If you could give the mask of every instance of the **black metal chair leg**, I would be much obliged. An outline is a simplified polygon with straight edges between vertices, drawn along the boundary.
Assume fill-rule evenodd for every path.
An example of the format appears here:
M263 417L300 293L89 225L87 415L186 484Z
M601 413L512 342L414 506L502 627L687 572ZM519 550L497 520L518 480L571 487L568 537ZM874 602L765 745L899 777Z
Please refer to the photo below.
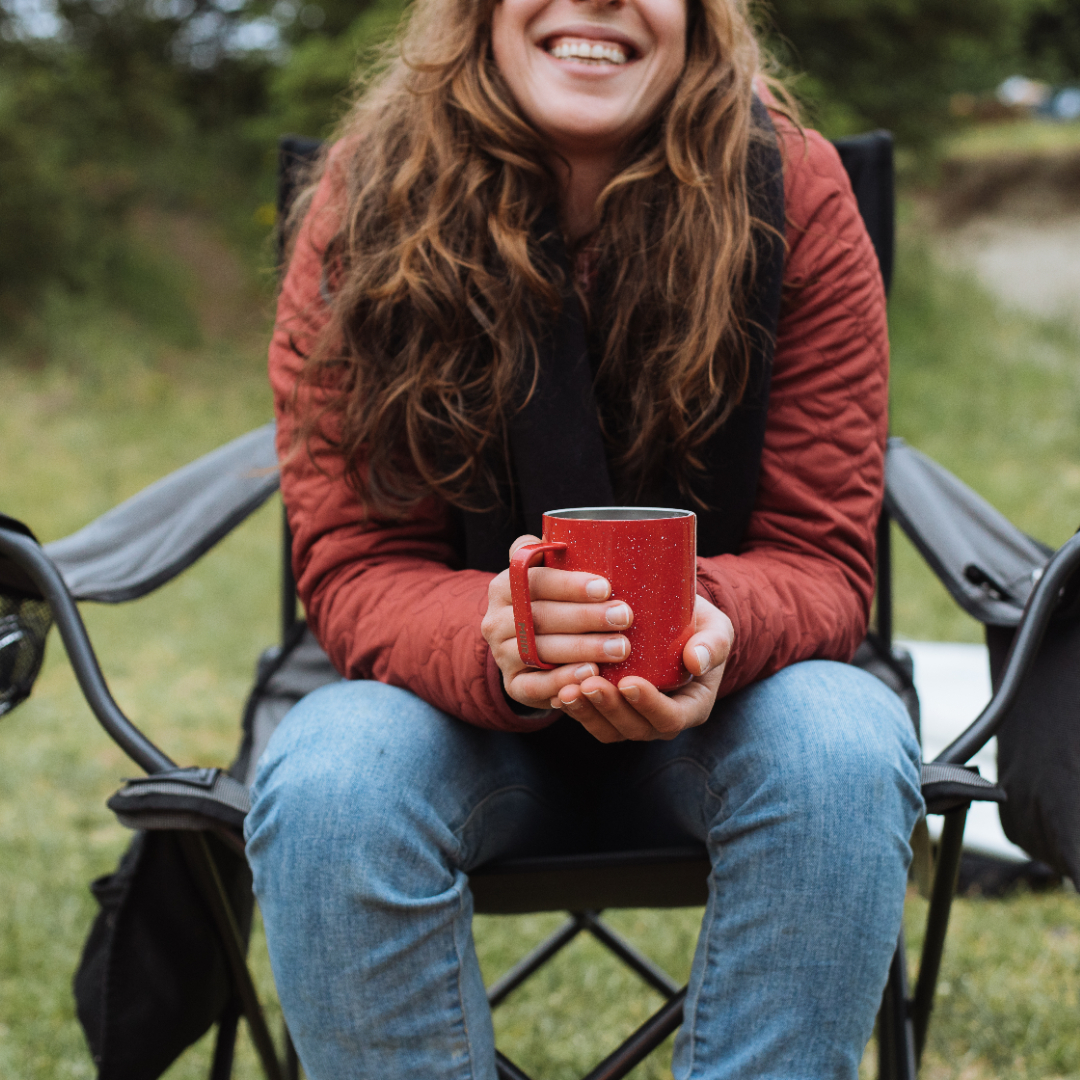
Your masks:
M286 1080L299 1080L300 1070L299 1059L293 1042L287 1026L284 1026L285 1062L285 1072Z
M930 903L917 983L910 1011L914 1030L916 1062L921 1062L941 963L946 935L961 861L963 836L969 807L965 804L945 814L942 833L939 843Z
M879 1080L915 1080L917 1072L914 1032L909 1013L907 966L904 933L902 927L891 965L878 1020L878 1048Z
M228 1003L218 1022L214 1053L210 1073L210 1080L230 1080L232 1070L238 1025L242 1010L237 998Z
M286 1080L279 1060L246 963L246 951L237 922L207 843L205 833L177 831L176 835L184 852L186 860L212 913L226 957L236 994L240 1002L258 1056L267 1080Z

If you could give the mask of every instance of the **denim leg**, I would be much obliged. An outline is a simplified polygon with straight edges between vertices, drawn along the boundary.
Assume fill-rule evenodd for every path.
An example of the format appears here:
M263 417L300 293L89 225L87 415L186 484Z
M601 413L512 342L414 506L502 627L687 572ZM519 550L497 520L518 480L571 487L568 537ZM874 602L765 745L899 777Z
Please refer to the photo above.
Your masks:
M494 1041L490 1014L471 935L472 904L465 871L502 853L527 847L552 819L540 792L543 782L518 736L479 730L439 712L406 691L369 681L328 685L305 699L281 723L260 763L247 824L248 851L281 1001L306 1074L314 1080L422 1077L426 1080L494 1080Z
M771 1080L835 1080L856 1077L861 1054L871 1034L901 922L913 825L922 810L918 765L919 749L910 720L898 698L873 677L846 665L816 661L795 665L721 703L708 722L660 748L643 770L645 804L658 798L682 829L706 841L712 861L708 903L690 977L685 1022L677 1038L672 1071L678 1080L756 1077Z

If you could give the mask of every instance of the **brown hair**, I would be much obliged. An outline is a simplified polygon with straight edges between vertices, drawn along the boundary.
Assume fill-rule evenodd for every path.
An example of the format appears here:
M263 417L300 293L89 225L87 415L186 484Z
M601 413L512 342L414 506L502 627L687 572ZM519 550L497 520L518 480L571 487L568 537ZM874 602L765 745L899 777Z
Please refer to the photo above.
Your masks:
M557 314L567 281L540 248L537 219L556 200L557 186L540 137L519 112L492 59L489 30L496 0L417 0L396 50L361 92L338 132L345 147L340 229L322 257L331 315L319 346L308 359L304 377L323 405L303 419L302 438L318 429L345 458L347 478L374 511L398 511L433 492L456 505L477 508L497 497L500 470L505 471L507 421L536 385L539 337ZM763 137L751 120L753 81L760 74L760 53L742 0L688 0L687 63L671 97L649 129L626 148L620 169L600 196L601 227L591 240L605 287L589 312L591 337L598 353L597 398L618 489L627 498L672 463L685 491L700 465L697 452L740 400L750 364L743 317L759 227L750 210L745 166L750 139Z

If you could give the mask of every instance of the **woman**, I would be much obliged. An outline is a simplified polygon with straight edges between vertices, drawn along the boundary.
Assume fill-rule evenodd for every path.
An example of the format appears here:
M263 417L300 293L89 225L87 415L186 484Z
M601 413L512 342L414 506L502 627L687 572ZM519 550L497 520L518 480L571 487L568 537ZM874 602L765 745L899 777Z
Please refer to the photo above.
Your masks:
M283 722L262 760L248 824L249 851L283 1007L310 1077L494 1077L493 1030L470 934L469 870L503 854L581 848L612 834L639 848L698 837L711 851L710 892L673 1065L676 1076L853 1077L870 1033L900 924L911 830L921 809L915 737L900 702L874 679L845 665L864 633L873 585L873 533L882 491L887 355L881 278L843 171L831 147L756 99L767 92L742 0L417 0L398 56L357 100L307 202L282 291L270 362L299 590L315 633L347 681L309 696ZM541 510L608 502L685 506L700 513L696 629L683 654L694 681L670 696L633 677L612 686L595 665L625 656L632 613L602 578L541 568L530 572L540 655L554 670L525 669L513 639L507 552L537 530Z

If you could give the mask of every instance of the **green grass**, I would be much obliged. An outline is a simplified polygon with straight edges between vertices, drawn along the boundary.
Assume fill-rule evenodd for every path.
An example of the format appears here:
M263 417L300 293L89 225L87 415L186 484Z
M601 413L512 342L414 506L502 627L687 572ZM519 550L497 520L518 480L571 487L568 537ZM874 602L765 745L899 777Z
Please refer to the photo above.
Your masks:
M965 128L948 138L942 148L943 156L948 158L983 159L1014 156L1047 155L1080 150L1080 122L1059 123L1047 120L1032 119L1020 121L1004 121L996 123L982 123Z
M184 349L122 317L70 307L59 313L31 355L0 352L0 510L28 521L45 541L71 531L165 472L265 420L271 408L258 345L208 336L199 349ZM0 723L0 1077L22 1080L94 1075L74 1015L69 982L94 909L86 883L113 867L127 839L103 801L133 769L97 728L80 697L55 637L33 698ZM938 273L914 236L906 236L893 301L893 429L946 464L1034 534L1057 544L1080 522L1080 344L1063 329L1000 313L972 283ZM235 750L240 710L258 651L275 636L277 504L265 509L183 577L148 599L118 609L88 605L84 612L119 702L180 761L225 764ZM926 1075L936 1078L1080 1076L1080 1033L1075 1022L1080 984L1080 904L1063 892L996 902L959 900L943 971L944 989L931 1032ZM659 1002L587 940L579 940L532 985L514 994L495 1017L500 1047L543 1080L580 1076ZM900 632L919 638L976 639L976 627L951 611L951 602L905 547L898 554L898 615ZM613 912L612 921L678 978L685 978L701 912ZM478 950L486 977L493 978L556 924L556 916L477 920ZM170 1080L205 1076L211 1049L206 1039L169 1071ZM256 932L253 956L264 999L274 996L264 949ZM636 1080L658 1080L669 1075L664 1052L635 1072ZM245 1038L237 1069L238 1080L254 1080L259 1072ZM922 901L908 904L914 946Z
M1042 322L1003 309L970 278L944 274L935 268L924 242L910 227L901 231L900 247L905 256L899 262L890 308L892 352L891 430L950 469L1028 533L1053 546L1061 545L1080 524L1080 342L1065 325ZM898 632L908 637L938 640L982 640L981 628L957 608L908 543L901 538L896 557L896 615Z

